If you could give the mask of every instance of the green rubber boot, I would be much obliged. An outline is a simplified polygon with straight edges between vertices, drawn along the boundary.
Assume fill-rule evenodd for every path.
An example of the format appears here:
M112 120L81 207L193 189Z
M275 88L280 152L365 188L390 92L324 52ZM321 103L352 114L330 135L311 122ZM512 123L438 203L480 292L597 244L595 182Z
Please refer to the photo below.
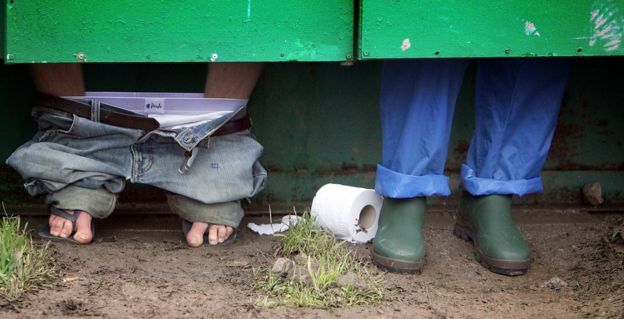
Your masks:
M473 242L475 257L480 264L491 271L500 274L512 276L525 274L529 266L529 249L527 244L511 216L511 196L504 195L473 196L464 191L460 204L460 209L454 229L454 234L464 240Z
M373 242L372 259L374 263L380 267L392 272L420 272L424 263L425 249L425 245L423 233L423 221L426 210L426 199L422 197L407 199L395 199L385 198L383 204L380 214L378 225L378 229Z

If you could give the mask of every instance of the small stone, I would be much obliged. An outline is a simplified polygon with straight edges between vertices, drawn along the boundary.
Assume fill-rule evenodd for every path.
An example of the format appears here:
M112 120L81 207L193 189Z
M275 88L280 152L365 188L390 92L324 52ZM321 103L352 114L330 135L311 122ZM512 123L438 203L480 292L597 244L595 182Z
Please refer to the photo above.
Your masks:
M306 266L295 265L292 269L292 271L289 275L290 279L297 282L301 283L306 286L310 286L313 284L312 277L309 272Z
M592 182L584 185L582 189L583 199L586 203L592 206L596 206L601 205L604 201L601 184L598 182Z
M559 290L568 286L568 284L563 280L557 276L553 277L542 285L550 289L556 290Z
M294 258L293 258L296 264L307 264L308 255L307 257L307 255L303 253L300 253L296 255L295 254Z
M368 288L367 284L366 283L362 278L358 278L357 274L352 273L348 273L340 276L336 279L336 285L341 288L349 286L357 290L364 290Z
M287 258L278 258L275 262L273 266L272 265L271 273L284 277L286 277L292 270L294 265L293 261Z
M292 270L289 274L289 277L291 280L299 282L307 286L311 286L313 283L312 275L318 272L319 268L318 264L315 260L311 259L308 267L308 262L305 262L303 265L295 264Z

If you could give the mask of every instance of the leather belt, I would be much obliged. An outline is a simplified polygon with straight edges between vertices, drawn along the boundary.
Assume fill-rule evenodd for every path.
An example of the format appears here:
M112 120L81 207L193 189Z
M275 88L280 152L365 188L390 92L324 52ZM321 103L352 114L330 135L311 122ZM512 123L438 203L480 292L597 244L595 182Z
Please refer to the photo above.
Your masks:
M115 126L150 131L160 128L157 120L115 107L101 102L99 108L99 121L103 123ZM40 94L37 105L73 114L87 119L91 119L92 114L90 105L76 101L45 94ZM251 120L247 115L245 117L227 122L216 131L212 136L217 136L229 134L249 129L252 125Z

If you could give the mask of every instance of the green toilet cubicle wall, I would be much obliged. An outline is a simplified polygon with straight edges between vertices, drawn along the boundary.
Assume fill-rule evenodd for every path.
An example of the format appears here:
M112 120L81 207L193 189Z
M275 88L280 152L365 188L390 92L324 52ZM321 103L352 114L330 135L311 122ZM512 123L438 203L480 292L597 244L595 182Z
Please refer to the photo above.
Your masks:
M363 0L360 13L359 52L358 57L362 59L448 57L522 57L545 56L603 56L624 55L624 0L447 0L443 1L433 0L404 1L398 0Z
M121 1L85 0L78 1L58 0L5 0L6 19L5 63L78 62L202 62L255 61L339 61L352 59L353 47L354 9L353 0L337 0L325 1L313 0L291 1L269 0L143 0Z
M339 61L361 59L439 57L607 56L624 54L624 0L449 0L443 1L431 0L408 1L402 0L311 0L289 1L267 0L161 0L108 1L94 0L69 1L37 0L5 0L5 63L76 62L194 62L263 61ZM356 40L357 54L353 53ZM354 22L360 27L354 31Z

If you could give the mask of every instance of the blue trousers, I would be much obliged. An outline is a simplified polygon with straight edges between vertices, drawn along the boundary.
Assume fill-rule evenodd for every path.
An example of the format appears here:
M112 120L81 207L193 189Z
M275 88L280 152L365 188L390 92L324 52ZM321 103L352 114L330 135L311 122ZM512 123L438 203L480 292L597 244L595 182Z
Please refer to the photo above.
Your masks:
M466 160L461 169L461 178L464 189L473 195L508 194L521 195L543 191L540 173L546 159L554 132L561 102L570 68L570 61L565 59L524 59L483 59L478 62L475 97L476 125ZM382 163L377 167L376 190L380 195L391 198L408 198L437 195L450 195L448 177L443 174L455 105L469 59L415 60L392 60L385 62L382 78L380 105L382 133Z

